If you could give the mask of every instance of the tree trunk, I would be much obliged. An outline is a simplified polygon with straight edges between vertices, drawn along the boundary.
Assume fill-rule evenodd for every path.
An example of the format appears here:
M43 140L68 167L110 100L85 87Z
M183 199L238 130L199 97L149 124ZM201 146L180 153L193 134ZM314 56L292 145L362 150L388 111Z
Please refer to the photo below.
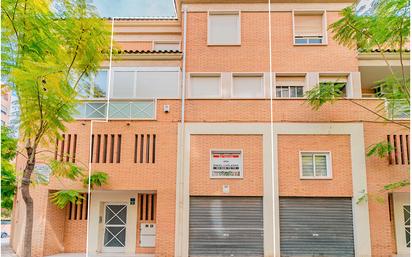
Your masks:
M32 242L33 222L33 200L30 194L30 188L31 176L34 169L35 163L35 154L32 147L30 146L26 148L28 159L26 163L26 166L24 170L23 175L21 186L21 190L22 196L26 206L26 218L25 227L24 242L24 246L23 257L31 257Z

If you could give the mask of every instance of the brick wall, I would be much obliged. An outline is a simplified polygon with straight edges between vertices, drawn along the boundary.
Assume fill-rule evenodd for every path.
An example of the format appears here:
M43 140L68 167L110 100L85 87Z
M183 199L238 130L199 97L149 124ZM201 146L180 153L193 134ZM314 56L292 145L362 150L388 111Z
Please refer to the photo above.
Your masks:
M190 145L191 152L190 159L190 195L204 195L259 196L263 196L263 154L262 150L263 146L262 140L262 136L256 135L192 135ZM233 150L239 149L243 150L243 179L210 179L210 149ZM222 192L223 185L229 185L230 189L230 193L226 194Z
M318 197L341 196L352 197L352 172L350 152L350 135L278 135L278 157L279 191L279 196L311 196ZM332 179L314 180L300 179L300 155L299 151L317 151L321 152L330 151L332 163Z

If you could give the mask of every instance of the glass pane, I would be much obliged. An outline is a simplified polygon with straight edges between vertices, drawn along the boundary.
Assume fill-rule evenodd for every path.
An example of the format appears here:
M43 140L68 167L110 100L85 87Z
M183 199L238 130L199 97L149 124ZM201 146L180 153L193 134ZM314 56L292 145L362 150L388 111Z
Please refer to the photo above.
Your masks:
M295 38L295 43L298 44L307 44L307 39L301 38Z
M106 103L92 103L88 102L90 103L86 103L86 109L85 118L105 118L106 114Z
M127 209L125 205L110 205L106 206L106 212L105 223L111 225L122 225L126 224L126 221Z
M124 247L125 243L125 234L126 230L124 226L118 227L111 227L109 226L105 228L104 241L104 246L107 247Z
M291 87L290 88L290 97L297 97L297 89L295 88L298 88L293 86Z
M129 118L130 116L130 103L126 102L112 102L110 103L109 114L109 118Z
M303 97L303 87L296 87L296 96L299 97Z
M90 77L83 76L80 80L78 86L78 91L79 97L84 98L89 98L91 95L92 81Z
M131 118L134 119L153 119L155 116L155 107L154 102L148 102L143 101L139 102L132 102L131 105Z
M282 91L281 87L276 87L276 97L281 97Z
M405 205L403 208L404 214L404 223L406 226L410 226L410 207L409 205Z
M327 176L327 162L326 158L328 158L324 155L315 155L315 164L316 170L315 172L316 176Z
M309 44L321 44L322 43L322 39L320 38L310 38L309 40Z
M134 97L135 72L129 71L115 71L113 74L113 97L124 98L130 98Z
M106 97L107 89L107 71L103 70L99 71L98 71L95 77L93 95L94 98L102 98Z
M405 229L406 239L406 246L409 247L410 247L410 227L406 227Z
M314 171L313 162L313 156L311 155L302 155L302 176L313 176L314 174L313 169Z

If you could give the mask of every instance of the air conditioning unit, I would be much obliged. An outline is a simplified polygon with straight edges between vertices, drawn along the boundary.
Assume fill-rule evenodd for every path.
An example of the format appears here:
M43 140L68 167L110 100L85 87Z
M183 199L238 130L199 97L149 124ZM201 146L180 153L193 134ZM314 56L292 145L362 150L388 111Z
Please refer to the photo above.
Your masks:
M150 223L141 223L140 226L140 247L155 247L156 235L156 224Z

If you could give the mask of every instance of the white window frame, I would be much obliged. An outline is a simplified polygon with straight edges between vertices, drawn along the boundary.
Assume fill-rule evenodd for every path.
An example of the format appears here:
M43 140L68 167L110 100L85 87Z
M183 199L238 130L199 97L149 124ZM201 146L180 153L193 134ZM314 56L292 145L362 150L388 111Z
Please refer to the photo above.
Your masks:
M305 92L304 90L305 86L277 86L276 84L275 89L275 98L282 99L303 99L304 97ZM291 87L302 87L302 96L300 97L291 97L290 90ZM287 87L288 89L288 96L286 97L281 97L283 96L278 97L277 94L277 88L284 88L282 87Z
M157 43L160 44L178 44L179 48L178 50L181 51L181 41L177 40L153 40L152 43L152 49L155 50L155 46Z
M233 11L208 11L207 22L207 45L214 46L237 46L241 45L241 40L242 42L241 35L242 35L241 30L241 12L240 10L237 10ZM237 15L239 16L239 20L238 29L239 29L238 42L232 43L214 43L210 42L210 30L211 26L210 23L210 18L211 14L213 16L214 14L219 15L223 15L227 14L228 15Z
M231 75L231 87L230 92L232 100L233 99L265 99L266 92L265 83L265 77L263 72L232 72ZM235 96L234 93L234 77L243 77L261 77L262 96L258 97L243 97Z
M243 149L210 149L209 154L210 158L209 163L210 161L209 168L209 178L212 179L243 179L244 177L244 166ZM241 169L240 176L224 176L226 177L218 176L212 176L212 152L214 152L215 151L227 152L234 151L240 151L241 159Z
M189 100L190 99L221 99L223 94L223 86L222 73L210 72L190 72L188 75L189 80L188 83L188 89L187 91ZM193 97L192 94L192 82L191 78L193 77L219 77L219 95L214 97Z
M328 45L328 40L327 19L327 11L324 9L293 9L292 12L292 32L293 30L292 37L292 42L294 46L311 46ZM322 14L322 43L316 43L308 44L310 43L304 44L299 44L295 43L295 18L296 12L299 16L299 13L307 13Z
M332 173L332 156L331 151L299 151L299 159L300 175L300 179L303 180L307 179L310 180L316 180L331 179L333 178ZM321 155L326 156L327 168L327 176L316 176L315 169L316 171L315 164L315 158L313 158L313 166L314 168L313 172L313 176L303 176L303 167L302 156L306 154L310 154L314 156L319 155Z
M161 67L113 67L111 77L111 86L109 95L110 99L121 100L131 100L162 99L180 99L181 93L181 89L180 85L181 79L181 71L180 67L176 66L172 66L168 67L163 66ZM138 77L138 72L166 72L168 71L173 72L178 72L177 90L177 97L136 97L136 85ZM134 72L134 81L133 96L129 97L113 97L114 83L114 72L124 71L127 72L129 71Z

